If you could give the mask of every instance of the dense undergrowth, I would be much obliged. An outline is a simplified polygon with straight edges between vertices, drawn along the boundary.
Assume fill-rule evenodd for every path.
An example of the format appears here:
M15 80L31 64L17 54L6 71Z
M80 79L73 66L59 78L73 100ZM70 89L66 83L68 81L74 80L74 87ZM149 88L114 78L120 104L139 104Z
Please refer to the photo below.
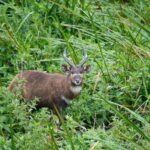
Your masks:
M133 150L137 150L149 149L150 145L150 73L150 4L149 0L97 0L93 1L85 0L56 0L48 0L44 1L38 0L15 0L0 0L0 98L0 149L8 150L13 149L26 150L57 149L64 150L68 149L79 150L98 150L102 149L121 150L129 149ZM32 111L35 106L35 102L28 104L22 102L15 96L8 92L7 87L15 74L24 70L38 70L50 72L61 72L61 64L65 63L62 57L62 53L65 48L67 48L73 61L77 64L82 58L81 49L85 49L88 54L88 58L87 64L91 64L92 68L91 72L85 76L85 81L84 88L81 95L73 101L72 105L65 110L63 112L66 119L61 126L58 122L58 118L46 109L41 109L36 111Z

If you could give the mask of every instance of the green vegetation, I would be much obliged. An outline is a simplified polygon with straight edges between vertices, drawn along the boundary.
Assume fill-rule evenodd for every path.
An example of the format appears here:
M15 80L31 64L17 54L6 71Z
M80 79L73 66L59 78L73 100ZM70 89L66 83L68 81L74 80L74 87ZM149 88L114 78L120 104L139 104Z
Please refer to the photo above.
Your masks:
M22 150L46 150L50 149L69 150L98 150L102 149L109 150L148 150L150 146L150 50L150 0L97 0L93 1L87 0L48 0L44 1L40 0L0 0L0 149L9 150L13 150L17 149ZM75 99L70 107L63 111L64 115L67 118L61 126L58 122L58 118L45 108L33 112L36 103L28 104L22 102L16 97L7 91L7 86L16 74L24 70L38 70L50 72L61 72L61 64L65 63L62 57L62 53L65 48L67 48L74 62L77 63L82 58L81 49L86 49L89 58L86 64L91 64L92 68L91 72L85 76L85 82L83 91L79 98Z

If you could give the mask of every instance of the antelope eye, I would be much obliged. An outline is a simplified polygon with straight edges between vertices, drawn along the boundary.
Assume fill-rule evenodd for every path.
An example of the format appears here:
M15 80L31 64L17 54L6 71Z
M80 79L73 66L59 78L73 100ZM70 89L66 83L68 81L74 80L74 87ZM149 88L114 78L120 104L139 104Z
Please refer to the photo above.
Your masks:
M81 74L85 73L84 72L84 70L82 68Z
M73 70L69 71L72 73L70 74L74 74L74 71Z
M80 69L80 74L83 74L84 72L83 68L81 71Z

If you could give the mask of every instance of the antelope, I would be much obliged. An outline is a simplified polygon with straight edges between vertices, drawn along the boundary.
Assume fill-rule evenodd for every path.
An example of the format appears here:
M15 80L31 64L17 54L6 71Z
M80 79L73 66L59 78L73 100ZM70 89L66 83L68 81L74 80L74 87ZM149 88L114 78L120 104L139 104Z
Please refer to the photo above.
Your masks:
M84 49L82 51L84 56L83 58L78 65L76 65L67 57L67 53L64 49L63 55L64 59L68 64L68 65L64 64L63 63L62 68L65 73L66 74L57 73L53 73L51 74L43 72L32 70L25 71L18 74L17 74L8 87L9 91L16 93L16 90L18 87L21 88L21 95L25 100L26 101L31 101L35 99L37 97L39 101L37 103L37 108L46 107L47 107L53 110L56 108L60 111L68 106L73 99L80 95L82 89L84 73L86 73L90 71L90 65L84 65L87 59L87 54ZM18 82L20 80L24 81L20 87Z

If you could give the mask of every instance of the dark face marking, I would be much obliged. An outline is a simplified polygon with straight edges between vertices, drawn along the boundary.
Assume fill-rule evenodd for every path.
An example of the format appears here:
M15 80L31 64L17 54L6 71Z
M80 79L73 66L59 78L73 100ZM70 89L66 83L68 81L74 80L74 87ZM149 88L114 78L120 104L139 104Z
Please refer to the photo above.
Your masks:
M82 67L71 67L70 74L71 81L74 86L81 86L83 82L83 75L84 71Z
M75 86L81 86L83 82L83 76L85 72L89 72L90 68L90 65L82 66L77 66L73 67L73 66L62 65L64 71L69 74L69 76L71 80L72 85Z

